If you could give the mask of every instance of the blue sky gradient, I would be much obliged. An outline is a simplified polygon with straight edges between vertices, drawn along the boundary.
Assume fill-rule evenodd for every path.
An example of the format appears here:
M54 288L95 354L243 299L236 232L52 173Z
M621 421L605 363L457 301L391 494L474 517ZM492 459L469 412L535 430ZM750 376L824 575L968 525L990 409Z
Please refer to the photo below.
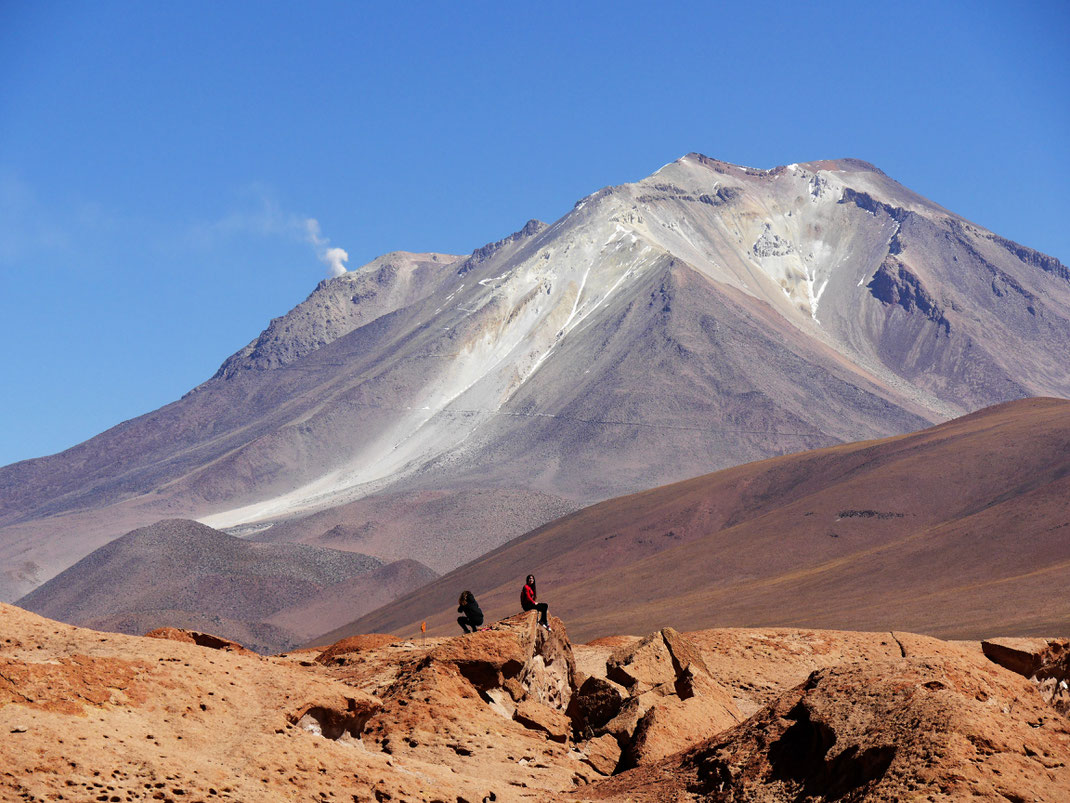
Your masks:
M2 365L0 464L60 451L127 419L169 403L212 375L222 361L305 297L327 273L318 257L327 245L346 249L351 269L391 250L466 252L518 229L531 217L551 222L599 187L637 180L691 150L756 168L846 155L865 159L932 200L1004 236L1070 262L1070 51L1070 3L615 3L69 2L0 2L0 331L7 346ZM306 235L310 217L321 227L318 245Z

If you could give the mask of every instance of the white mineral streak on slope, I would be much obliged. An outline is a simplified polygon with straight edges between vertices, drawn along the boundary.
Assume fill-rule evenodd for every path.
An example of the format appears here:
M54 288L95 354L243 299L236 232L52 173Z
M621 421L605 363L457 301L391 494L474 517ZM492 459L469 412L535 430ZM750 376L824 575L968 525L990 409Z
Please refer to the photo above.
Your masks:
M865 187L878 197L880 186L871 174L839 173L798 164L775 175L775 180L720 166L709 166L687 156L663 169L654 181L646 180L633 186L633 196L652 196L658 200L641 205L649 238L661 248L681 258L717 282L725 283L767 303L808 336L817 337L846 355L851 351L823 328L819 311L827 290L848 280L853 287L861 234L851 226L843 226L844 218L856 212L851 206L840 203L846 185L862 175ZM703 194L715 199L718 188L741 191L731 202L706 204L697 201ZM656 189L669 183L691 201L672 198L672 192ZM838 282L837 277L849 272L850 277Z
M808 336L816 337L840 354L846 364L917 398L873 356L859 352L850 339L852 301L865 292L856 284L862 244L874 254L873 228L847 224L859 214L853 205L840 203L846 185L901 206L910 206L910 198L890 197L877 174L825 170L803 164L779 173L775 180L731 167L712 167L687 157L662 167L652 179L594 193L540 235L542 249L521 261L490 264L444 300L430 330L450 332L434 351L452 355L405 403L394 425L330 473L275 500L204 520L219 527L279 514L349 494L355 499L373 487L415 471L464 442L552 357L561 340L577 330L635 278L666 255L681 259L713 280L738 289L766 303ZM828 325L849 328L829 331L817 317L827 292L837 301ZM715 199L718 189L740 189L738 197L707 203L698 200L703 194ZM771 247L759 255L753 248L764 236ZM934 410L931 398L921 401Z
M809 197L808 174L784 171L775 183L763 176L749 176L740 172L718 173L687 156L662 170L658 184L671 183L690 201L673 197L647 181L634 185L633 197L653 196L659 200L643 204L644 235L666 251L678 257L719 283L726 283L767 302L808 332L815 322L819 294L827 286L828 272L822 268L817 250L798 246L807 221L794 214L796 194ZM742 190L742 194L730 203L708 204L694 200L704 195L714 197L718 188ZM760 257L754 251L760 241L767 245ZM769 197L775 188L789 200ZM816 259L808 259L812 250Z
M854 311L863 308L864 280L856 285L859 267L867 278L883 256L871 248L872 229L856 225L858 210L853 204L840 204L847 185L878 200L931 216L947 215L946 210L901 190L877 173L829 170L801 163L796 171L784 171L776 182L737 170L709 168L696 159L685 157L662 171L656 183L672 183L694 198L715 193L718 184L744 190L735 201L712 208L708 204L660 201L641 208L652 241L678 257L690 252L687 262L717 282L727 284L765 302L806 335L817 339L837 353L846 369L856 371L931 410L940 410L949 417L958 413L930 393L907 382L892 372L877 356L859 347L866 339L854 336ZM751 249L769 221L772 231L794 246L797 261L793 267L802 283L792 295L778 282L786 257L758 259ZM817 320L821 302L828 292L835 299L830 330ZM701 237L681 237L684 219L695 220ZM653 195L653 182L634 184L635 195ZM862 258L867 251L872 255L869 263Z
M545 259L542 251L490 280L481 280L457 300L471 318L480 316L480 328L415 396L394 425L342 466L313 481L273 499L209 516L202 521L210 526L223 527L281 516L360 496L384 479L401 477L463 443L487 416L497 414L502 406L552 354L561 340L596 313L609 297L656 262L657 253L616 217L606 214L579 226L563 227L564 235L555 242L555 251L563 255ZM462 330L467 324L457 320L452 328Z

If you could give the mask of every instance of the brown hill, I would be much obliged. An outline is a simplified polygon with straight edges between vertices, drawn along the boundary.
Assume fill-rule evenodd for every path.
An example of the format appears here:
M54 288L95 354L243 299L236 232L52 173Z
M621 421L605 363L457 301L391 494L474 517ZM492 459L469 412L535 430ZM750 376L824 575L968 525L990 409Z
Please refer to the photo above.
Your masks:
M378 631L411 634L423 619L434 633L451 632L458 590L471 589L492 619L516 611L522 578L529 572L537 575L541 597L582 638L669 624L681 630L717 626L789 626L871 630L904 629L946 637L979 637L993 632L1026 635L1065 630L1070 614L1070 504L1070 400L1034 399L999 405L911 435L846 445L765 460L591 506L523 536L382 609L317 639L322 644L352 633Z
M411 560L398 567L384 566L377 559L357 553L302 545L250 543L189 520L172 519L139 529L105 545L19 601L22 608L63 621L136 635L161 626L207 631L240 641L258 650L273 652L291 647L338 620L346 611L365 612L371 599L380 604L435 577L434 573ZM349 582L375 595L364 599L344 593L343 588ZM304 618L271 619L291 609L302 610Z
M354 615L364 615L411 591L437 579L437 574L416 560L402 559L330 585L307 600L284 607L265 619L266 624L276 626L296 635L303 641L315 636L326 628L332 628L352 620Z
M531 615L514 616L473 635L410 641L372 635L350 639L327 650L264 658L209 635L163 629L149 638L99 633L53 622L12 606L0 605L0 799L9 800L175 800L280 801L300 800L409 801L569 801L856 800L953 799L1062 801L1070 794L1070 724L1058 708L1066 702L1070 640L1000 641L1001 657L1036 671L1028 678L989 661L978 643L951 643L907 633L858 633L784 629L677 632L670 629L573 646L560 619L544 632Z

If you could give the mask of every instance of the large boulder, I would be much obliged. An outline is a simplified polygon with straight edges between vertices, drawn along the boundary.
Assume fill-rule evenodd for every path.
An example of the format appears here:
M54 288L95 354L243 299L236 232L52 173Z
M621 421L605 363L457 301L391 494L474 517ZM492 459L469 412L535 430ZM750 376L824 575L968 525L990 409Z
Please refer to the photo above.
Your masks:
M626 688L631 696L636 696L656 687L675 682L676 673L672 656L660 631L645 636L638 643L626 645L613 652L607 662L606 677Z
M1034 638L1002 638L983 641L981 645L984 655L995 663L1027 678L1035 684L1044 699L1063 715L1070 716L1070 640Z
M617 740L622 749L629 745L640 720L646 709L641 708L640 698L636 697L630 697L625 700L616 716L595 732L599 735L610 735Z
M609 734L604 735L590 739L582 747L583 761L602 775L610 775L614 773L619 763L622 751L616 738Z
M555 742L566 743L569 737L570 723L567 717L560 711L526 698L518 704L512 717L526 728L544 733L546 737Z
M583 737L590 736L619 714L628 692L618 684L605 678L593 676L585 679L571 699L567 712L572 721L576 733Z
M694 675L700 674L710 676L710 671L693 642L671 627L666 627L660 631L661 636L670 655L673 665L674 671L677 676L689 672Z
M631 767L654 763L670 755L711 737L737 724L743 718L729 696L722 690L717 694L711 688L706 694L684 698L676 696L667 697L653 704L639 719L625 755L624 766Z
M483 690L502 687L506 679L518 677L530 656L527 649L532 647L531 640L521 638L517 632L503 629L482 631L448 639L431 650L428 661L452 664L478 689Z
M649 764L707 738L739 722L743 717L727 690L712 678L700 652L691 641L672 628L667 628L622 645L607 658L606 669L607 680L588 679L579 691L573 708L573 718L577 726L589 726L595 734L612 736L623 751L617 769ZM619 706L614 698L615 684L621 684L627 692Z

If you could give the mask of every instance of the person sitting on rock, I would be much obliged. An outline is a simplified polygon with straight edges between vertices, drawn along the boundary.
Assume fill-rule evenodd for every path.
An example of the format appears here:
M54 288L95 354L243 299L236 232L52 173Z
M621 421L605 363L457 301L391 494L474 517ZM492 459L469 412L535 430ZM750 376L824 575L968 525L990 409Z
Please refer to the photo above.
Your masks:
M536 582L534 576L529 574L524 585L521 596L521 602L523 611L538 610L540 615L540 625L549 632L550 630L547 616L548 606L546 602L540 603L537 600Z
M465 590L460 594L459 601L458 612L463 614L457 620L464 633L475 632L483 624L484 618L483 614L474 596L471 591Z

